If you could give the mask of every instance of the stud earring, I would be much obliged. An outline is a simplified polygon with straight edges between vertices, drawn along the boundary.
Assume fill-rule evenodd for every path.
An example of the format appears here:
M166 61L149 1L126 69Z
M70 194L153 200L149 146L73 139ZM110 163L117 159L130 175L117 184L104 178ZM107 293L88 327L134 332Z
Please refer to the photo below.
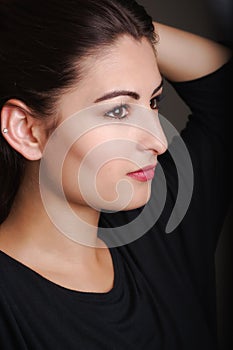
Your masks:
M8 129L6 128L5 128L1 131L5 134L9 133L8 132Z

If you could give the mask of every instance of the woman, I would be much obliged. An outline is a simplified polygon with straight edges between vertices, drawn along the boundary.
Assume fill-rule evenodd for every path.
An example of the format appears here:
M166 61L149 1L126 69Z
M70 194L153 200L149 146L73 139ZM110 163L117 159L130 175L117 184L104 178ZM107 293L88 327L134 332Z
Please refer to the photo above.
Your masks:
M1 153L0 306L0 344L3 349L211 349L217 348L214 277L214 251L229 200L230 175L228 158L227 119L227 95L224 88L230 73L230 51L216 43L157 23L153 23L143 8L133 1L111 0L60 1L52 0L36 3L14 0L1 3L1 81L0 85L1 105ZM193 112L182 135L192 160L194 175L193 195L185 217L169 236L165 234L165 228L177 194L177 174L173 161L167 151L167 141L158 119L158 103L163 89L162 76L169 80ZM111 229L128 224L140 215L148 201L157 206L151 191L156 184L155 167L159 168L157 156L167 179L167 196L162 215L148 230L126 244L120 243L110 246L106 243ZM107 235L98 237L99 228L107 228ZM131 234L130 229L123 234Z

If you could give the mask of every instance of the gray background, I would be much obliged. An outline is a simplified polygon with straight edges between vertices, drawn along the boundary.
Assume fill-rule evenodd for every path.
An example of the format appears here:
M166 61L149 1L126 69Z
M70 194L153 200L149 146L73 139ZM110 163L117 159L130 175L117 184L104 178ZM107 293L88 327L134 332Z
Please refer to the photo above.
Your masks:
M233 0L138 0L147 10L154 20L162 23L171 25L206 37L212 39L225 42L232 47L233 20L232 15ZM233 233L232 206L229 211L218 245L216 256L217 301L219 342L221 350L228 350L233 349L233 304L232 300L233 292L233 258L232 254L233 240ZM161 105L161 113L169 119L178 130L181 130L185 124L189 109L166 83L165 89L166 93L166 102Z

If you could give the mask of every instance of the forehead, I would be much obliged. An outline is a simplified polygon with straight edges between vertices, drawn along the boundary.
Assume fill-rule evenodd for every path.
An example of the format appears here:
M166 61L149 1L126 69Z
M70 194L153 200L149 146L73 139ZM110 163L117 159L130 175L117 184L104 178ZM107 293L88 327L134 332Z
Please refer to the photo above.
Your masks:
M117 39L117 40L110 48L104 49L97 57L91 57L85 61L85 67L87 72L86 79L98 79L99 83L104 85L113 84L122 84L126 87L127 82L140 80L141 82L145 81L149 84L151 79L153 79L153 87L156 82L155 80L160 80L160 76L157 64L155 53L152 46L146 38L142 38L140 41L126 35ZM142 76L146 79L141 80Z
M116 90L127 90L134 91L146 99L149 99L155 87L159 85L161 81L161 76L158 67L155 52L146 38L142 38L140 41L128 36L121 36L112 46L102 50L98 54L89 56L83 63L83 77L79 83L75 86L74 90L63 96L60 107L68 114L72 114L81 109L92 105L95 100L106 93Z

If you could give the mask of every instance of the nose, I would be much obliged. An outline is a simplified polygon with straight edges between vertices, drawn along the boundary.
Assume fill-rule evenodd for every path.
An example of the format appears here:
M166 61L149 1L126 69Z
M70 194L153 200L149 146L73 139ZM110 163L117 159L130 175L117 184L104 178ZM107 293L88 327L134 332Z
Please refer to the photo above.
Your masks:
M143 145L144 149L147 150L151 150L154 154L159 155L165 153L168 147L168 142L164 132L160 123L158 115L157 116L153 115L153 119L147 120L145 124L144 123L145 128L141 134L140 144Z

